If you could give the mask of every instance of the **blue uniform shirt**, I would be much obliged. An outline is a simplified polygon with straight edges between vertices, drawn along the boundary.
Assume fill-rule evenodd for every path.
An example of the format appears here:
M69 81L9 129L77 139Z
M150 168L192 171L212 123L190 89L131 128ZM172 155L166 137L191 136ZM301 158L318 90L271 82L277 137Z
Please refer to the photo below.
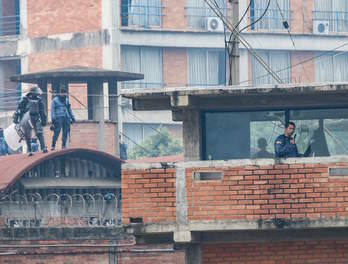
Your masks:
M274 143L275 153L275 157L278 158L284 158L299 157L298 149L296 144L291 144L290 142L292 138L290 137L286 137L283 133L283 135L278 136Z

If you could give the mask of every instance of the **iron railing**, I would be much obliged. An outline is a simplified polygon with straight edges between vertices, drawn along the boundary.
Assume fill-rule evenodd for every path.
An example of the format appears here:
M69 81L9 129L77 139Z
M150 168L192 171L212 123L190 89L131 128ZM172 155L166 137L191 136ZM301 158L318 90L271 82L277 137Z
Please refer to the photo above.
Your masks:
M197 7L185 6L187 22L187 27L191 29L206 31L208 30L207 25L207 19L210 17L216 17L216 14L208 7ZM221 8L222 13L229 18L230 18L228 14L230 9L226 8Z
M126 81L128 82L123 82L123 88L128 89L139 88L143 88L147 89L152 88L161 88L165 86L165 84L161 82L152 82L134 81Z
M348 12L338 11L314 11L313 14L313 21L328 21L329 23L329 32L348 32Z
M73 194L64 193L62 194L52 193L43 197L41 193L23 194L16 193L3 196L0 200L0 218L7 227L38 227L61 226L121 226L121 198L120 194L114 193L107 193L105 194L99 193L89 194L91 193Z
M146 29L154 28L161 28L162 24L163 8L165 8L161 5L129 5L121 4L121 27L125 27L148 28Z
M262 19L253 25L250 26L250 30L254 30L267 31L271 32L274 31L282 31L287 29L285 28L284 28L282 15L283 14L284 18L288 23L290 26L291 11L289 10L282 10L282 13L277 9L268 9L267 13L266 13ZM252 8L250 12L250 24L251 24L255 21L261 17L265 10L263 9L258 9Z
M11 15L9 16L0 16L0 36L6 36L15 35L19 35L20 33L20 16L18 15Z

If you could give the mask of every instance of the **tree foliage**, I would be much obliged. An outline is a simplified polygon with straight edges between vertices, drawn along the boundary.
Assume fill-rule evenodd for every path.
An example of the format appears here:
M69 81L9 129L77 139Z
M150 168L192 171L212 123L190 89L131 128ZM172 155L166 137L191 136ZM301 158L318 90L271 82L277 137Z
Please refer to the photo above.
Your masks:
M144 157L155 157L172 155L176 155L182 153L183 149L182 145L179 140L176 139L171 136L167 128L160 127L157 132L150 136L138 145L135 145L131 150L129 154L129 159L138 159Z

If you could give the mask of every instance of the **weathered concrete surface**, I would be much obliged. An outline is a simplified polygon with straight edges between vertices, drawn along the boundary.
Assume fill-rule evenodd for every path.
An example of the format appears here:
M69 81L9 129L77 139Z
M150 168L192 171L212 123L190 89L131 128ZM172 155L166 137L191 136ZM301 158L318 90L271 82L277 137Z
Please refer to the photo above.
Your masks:
M10 57L17 56L17 51L18 43L16 39L6 39L6 38L0 40L0 57Z
M45 37L42 37L31 39L31 44L32 52L36 53L53 51L70 49L81 48L91 46L100 46L109 44L110 40L110 32L107 30L102 30L104 31L88 32L69 33L65 34L53 35Z
M342 155L343 156L319 157L295 158L281 159L245 159L223 160L218 160L196 161L188 161L171 164L177 168L205 168L228 167L253 166L271 165L284 164L314 164L329 163L327 164L335 163L339 163L348 162L348 156ZM122 165L122 169L127 170L139 170L161 168L163 166L159 163L125 163Z
M122 95L127 98L133 99L135 110L169 110L195 107L198 109L218 109L237 110L246 109L250 110L255 109L266 109L290 107L314 107L318 106L323 107L345 106L348 99L348 83L325 83L321 84L274 85L250 86L235 86L197 87L182 87L158 89L148 89L144 90L132 89L126 89L122 91Z
M58 227L56 228L50 227L52 228L0 228L0 241L19 240L73 240L96 239L123 239L134 239L131 235L124 233L124 229L121 227L115 227L111 228L107 227L100 227L62 228Z

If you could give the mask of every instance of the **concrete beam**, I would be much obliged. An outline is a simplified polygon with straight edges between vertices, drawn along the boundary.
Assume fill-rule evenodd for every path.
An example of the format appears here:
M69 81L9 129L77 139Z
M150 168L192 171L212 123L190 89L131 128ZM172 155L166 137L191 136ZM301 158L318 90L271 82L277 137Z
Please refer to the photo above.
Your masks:
M174 94L170 97L171 99L171 106L174 108L181 108L194 107L195 105L195 100L191 96L185 95L180 95Z
M166 110L171 108L170 103L170 98L168 97L169 98L150 99L143 100L133 99L132 102L132 106L133 110Z
M120 35L121 45L148 46L159 47L204 48L219 48L224 49L224 36L223 32L218 32L180 31L167 31L162 29L158 30L128 29L122 29ZM286 31L282 32L284 33L248 32L242 34L254 49L302 51L330 51L345 43L347 37L343 35L330 35L326 36L322 35L304 34L291 34L296 44L296 47L293 46ZM336 50L338 51L348 51L348 44ZM244 46L240 44L240 49L246 50ZM308 45L309 42L313 45Z

